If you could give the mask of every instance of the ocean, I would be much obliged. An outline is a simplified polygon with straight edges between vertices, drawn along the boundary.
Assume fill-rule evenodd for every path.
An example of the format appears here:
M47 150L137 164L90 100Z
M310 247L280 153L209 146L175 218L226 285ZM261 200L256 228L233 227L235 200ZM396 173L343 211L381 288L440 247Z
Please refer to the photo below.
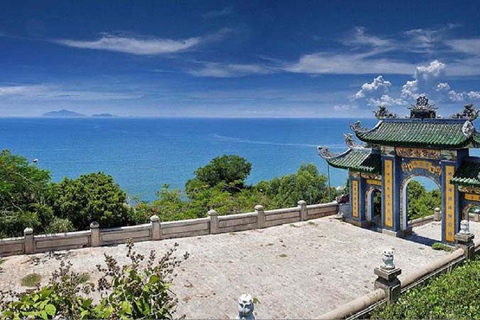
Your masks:
M357 119L219 119L175 118L83 118L79 119L25 118L2 118L0 122L1 149L7 149L30 160L38 159L38 166L51 172L52 180L59 182L63 177L75 178L82 174L101 171L113 176L115 180L128 194L130 198L136 197L149 201L155 199L155 194L165 183L174 188L183 189L186 181L193 177L193 173L197 168L206 165L212 158L227 154L240 155L252 163L252 171L247 181L250 184L295 172L302 163L314 163L321 173L327 174L326 162L318 156L316 146L329 146L333 152L340 152L346 149L342 134L351 132L349 125ZM330 168L331 186L345 185L347 176L346 170ZM362 125L372 127L377 123L377 119L362 119Z

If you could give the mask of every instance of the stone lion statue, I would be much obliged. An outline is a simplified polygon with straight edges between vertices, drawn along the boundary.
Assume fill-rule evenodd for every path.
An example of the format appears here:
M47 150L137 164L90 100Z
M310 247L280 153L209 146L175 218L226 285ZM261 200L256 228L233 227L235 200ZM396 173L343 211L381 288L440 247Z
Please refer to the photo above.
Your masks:
M254 308L254 304L251 295L247 294L243 294L239 297L238 302L238 314L237 319L244 320L255 320L255 318L253 314Z
M395 269L394 260L394 250L392 249L386 249L383 251L382 258L383 264L381 267L384 269Z

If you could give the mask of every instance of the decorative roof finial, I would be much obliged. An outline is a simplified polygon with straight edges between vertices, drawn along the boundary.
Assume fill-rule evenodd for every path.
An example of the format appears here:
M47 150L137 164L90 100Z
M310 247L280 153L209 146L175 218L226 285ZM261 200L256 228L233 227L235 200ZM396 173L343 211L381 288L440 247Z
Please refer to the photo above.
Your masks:
M380 105L378 110L374 112L376 118L382 120L380 119L391 118L397 118L397 115L388 111L388 110L385 105Z
M408 108L412 111L411 112L410 118L436 118L436 109L435 105L429 103L429 99L425 96L422 95L417 98L416 106L415 104Z
M469 120L470 121L476 120L478 116L480 111L475 109L474 105L472 104L468 104L464 106L464 110L462 112L452 115L452 118L456 118L460 119L465 118Z
M349 148L363 148L363 146L356 143L353 137L353 134L347 133L343 135L345 136L344 137L345 143Z
M351 130L357 133L361 133L364 132L369 131L369 129L365 127L362 127L360 121L357 121L351 124L350 125Z
M317 149L320 156L324 159L329 159L338 156L338 154L335 154L331 153L329 148L327 147L318 146Z

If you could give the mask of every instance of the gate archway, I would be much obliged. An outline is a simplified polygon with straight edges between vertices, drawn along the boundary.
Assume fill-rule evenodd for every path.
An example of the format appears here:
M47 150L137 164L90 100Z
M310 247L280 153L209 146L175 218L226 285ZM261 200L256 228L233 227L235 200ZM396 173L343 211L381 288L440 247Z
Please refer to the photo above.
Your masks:
M420 96L410 108L410 117L401 118L388 111L385 106L380 106L375 115L379 120L377 125L370 129L361 126L359 120L349 126L362 144L354 142L353 134L345 134L345 141L348 149L340 154L332 154L326 147L318 147L319 154L332 166L349 170L351 212L345 219L359 226L366 226L371 219L371 195L374 189L382 189L382 202L381 223L383 232L398 236L408 232L406 193L408 182L418 176L426 177L434 181L439 188L442 199L441 209L442 213L442 241L450 243L455 242L455 235L459 230L464 208L472 203L480 205L480 158L469 156L469 148L480 148L480 136L473 124L479 113L472 105L466 105L463 111L448 118L437 118L436 107L430 104L426 97Z

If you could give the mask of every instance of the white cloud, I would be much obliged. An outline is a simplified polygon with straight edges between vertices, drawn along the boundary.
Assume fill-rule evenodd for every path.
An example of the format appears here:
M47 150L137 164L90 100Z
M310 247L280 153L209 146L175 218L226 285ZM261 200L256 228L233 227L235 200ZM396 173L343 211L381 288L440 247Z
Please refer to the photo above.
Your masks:
M429 65L425 66L418 66L415 71L414 80L408 81L403 85L401 93L402 98L416 98L420 95L426 93L431 92L437 88L441 80L445 77L446 71L446 65L438 60L433 60ZM446 83L442 83L442 86L449 85Z
M392 45L392 40L386 39L371 35L366 33L366 29L362 27L356 27L353 31L353 35L343 40L343 43L350 46L355 45L365 45L377 47L383 47Z
M359 54L344 53L338 54L322 53L318 53L303 55L298 62L284 66L284 70L293 73L320 74L377 74L381 73L392 74L411 74L411 70L414 65L407 62L402 62L384 58L371 58L374 52Z
M204 63L202 68L188 70L189 73L195 76L200 77L230 78L241 77L254 74L266 74L274 72L274 69L266 66L251 64L233 64L211 63Z
M403 99L399 98L394 98L388 95L383 95L379 98L369 98L367 99L368 105L373 106L378 106L382 105L386 106L405 105L406 103Z
M448 83L444 82L442 83L438 83L436 87L436 91L446 91L450 90L450 87Z
M200 44L201 40L200 38L191 38L182 40L160 39L142 39L130 37L119 37L111 35L104 35L100 39L91 41L69 40L57 40L56 43L71 47L86 49L101 50L113 51L139 55L154 55L178 52L186 50Z
M355 105L342 104L340 105L335 105L333 108L333 110L339 112L349 111L359 108Z
M120 100L140 98L140 95L136 94L131 94L123 92L107 91L77 90L72 90L56 85L47 84L45 85L29 85L7 86L0 86L0 96L2 99L17 100L61 100L84 101Z
M384 79L382 75L378 75L371 83L364 83L361 88L355 95L355 99L360 99L372 94L376 94L379 92L384 93L388 92L388 88L391 86L391 82Z
M232 15L234 13L233 8L229 7L226 7L220 10L215 10L202 14L202 16L204 19L208 19L224 17Z
M456 102L464 101L468 102L473 101L480 100L480 91L461 92L457 92L453 90L448 91L448 97L449 97L451 101Z
M480 38L473 38L471 39L458 39L446 40L445 43L449 46L455 51L461 52L467 54L478 56L480 55Z

